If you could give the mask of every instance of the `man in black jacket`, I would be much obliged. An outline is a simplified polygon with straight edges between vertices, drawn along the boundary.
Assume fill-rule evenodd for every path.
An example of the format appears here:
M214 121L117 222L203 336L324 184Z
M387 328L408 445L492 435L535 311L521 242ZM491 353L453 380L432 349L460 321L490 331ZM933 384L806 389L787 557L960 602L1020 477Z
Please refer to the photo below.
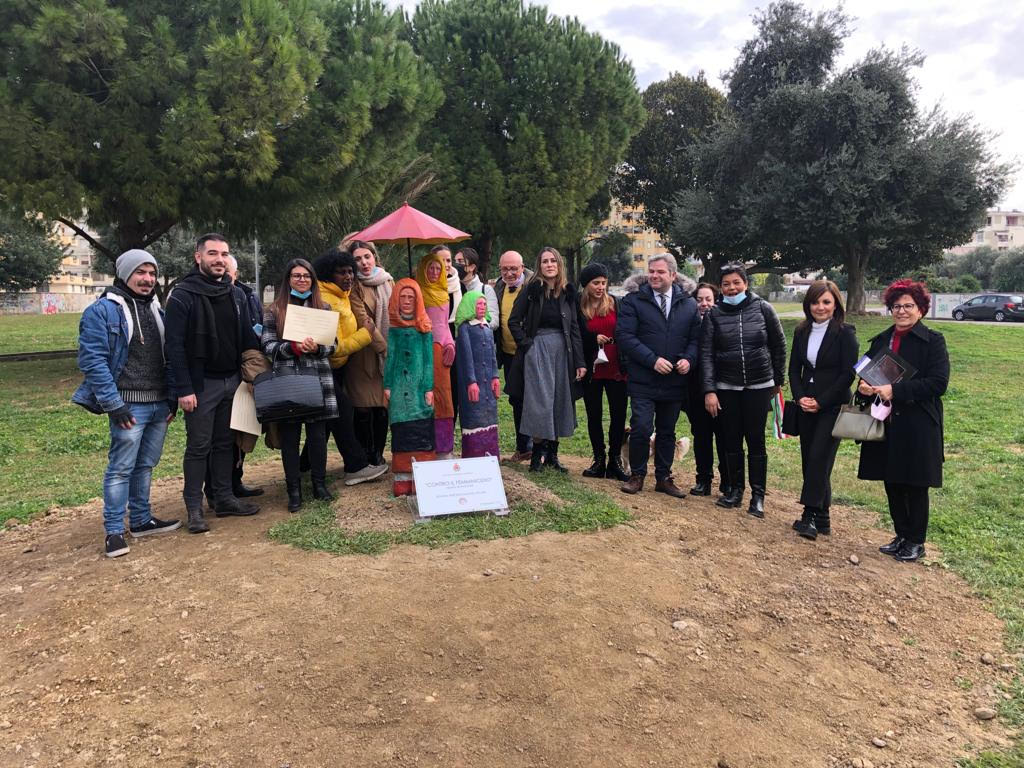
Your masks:
M244 350L258 349L259 345L251 324L247 298L242 290L234 285L228 273L230 254L226 238L211 232L199 238L195 253L196 267L175 288L167 300L166 317L166 355L174 373L175 389L174 395L185 414L186 446L183 464L184 478L183 494L190 532L197 533L210 530L202 514L203 485L209 461L216 516L250 515L260 511L257 506L240 501L232 491L232 468L234 456L234 440L230 427L232 401L240 380L241 357Z
M516 344L507 325L517 294L533 275L532 271L525 269L522 255L515 251L507 251L501 254L499 261L500 278L495 282L495 291L499 309L499 324L494 332L497 361L505 371L507 380L509 368L515 358ZM532 451L532 441L530 437L520 433L523 404L522 399L514 399L510 397L516 434L516 451L510 459L517 462L529 459Z
M649 258L647 283L623 299L616 327L620 356L625 358L628 378L627 387L632 407L629 442L630 479L620 488L624 493L635 494L642 490L650 451L650 437L655 432L655 490L682 499L687 494L675 485L671 472L675 446L675 426L687 395L687 378L696 359L700 323L695 300L676 283L677 265L671 254L659 254Z

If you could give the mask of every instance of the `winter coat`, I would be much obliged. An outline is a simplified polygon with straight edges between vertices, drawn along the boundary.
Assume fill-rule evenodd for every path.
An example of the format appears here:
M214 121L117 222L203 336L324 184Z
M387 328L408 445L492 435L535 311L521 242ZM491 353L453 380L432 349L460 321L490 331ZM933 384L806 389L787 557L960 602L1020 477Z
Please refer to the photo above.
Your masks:
M577 310L578 314L577 321L580 327L581 341L584 355L585 365L588 371L583 383L590 380L593 372L593 368L599 349L597 335L588 329L588 318L583 314L581 306L582 294L579 295L577 303ZM612 296L616 318L616 325L621 314L621 301L619 297Z
M748 387L772 380L775 386L782 386L785 380L786 340L781 324L773 307L754 293L748 290L745 300L736 306L721 302L710 308L701 329L700 350L700 373L704 393L715 392L718 382L738 387Z
M616 339L619 345L620 365L624 365L627 375L627 391L630 396L659 401L678 401L686 405L688 377L696 373L697 347L700 319L696 302L691 296L692 280L677 273L672 289L669 316L665 317L646 275L633 276L626 284L627 294L622 300L617 322ZM683 358L690 362L690 374L680 374L674 370L668 374L660 374L653 369L658 358L663 358L674 365Z
M370 344L351 354L345 368L345 388L353 406L360 408L387 407L387 403L384 398L382 381L383 371L378 356L387 352L387 340L377 327L372 334ZM365 328L366 317L373 318L376 306L376 294L373 288L364 286L357 281L350 293L350 305L357 322L358 327Z
M930 329L919 321L902 339L898 354L917 370L912 377L893 385L892 410L886 424L885 441L862 442L858 478L866 480L881 480L918 486L942 487L944 423L942 397L948 386L950 366L944 335ZM892 326L871 339L867 355L871 357L888 347L894 330Z
M263 306L259 298L251 287L244 283L236 281L235 285L245 294L247 307L249 312L249 322L258 337L262 332Z
M506 393L511 400L522 400L524 392L524 365L526 353L533 342L539 328L541 313L544 301L544 282L539 280L527 283L516 298L508 324L517 346L516 353L506 372ZM583 393L582 384L576 380L576 369L585 367L578 317L576 288L569 283L559 297L563 338L566 345L569 378L573 399L579 399Z
M356 318L351 309L349 292L344 292L336 283L319 281L319 285L322 299L329 305L330 309L339 313L337 336L337 346L330 358L331 369L336 369L346 364L349 356L369 345L372 339L369 331L364 327L359 327Z
M190 322L193 302L197 300L194 293L178 288L167 299L165 353L169 368L173 370L175 386L171 391L172 397L179 398L201 393L205 376L205 359L195 357L193 353L193 334ZM236 285L232 285L231 295L238 325L239 355L238 364L241 368L241 355L245 350L260 349L260 340L253 329L250 316L249 302L245 292Z
M459 363L457 370L459 409L459 415L462 428L468 430L497 425L497 401L491 388L492 381L499 377L495 354L493 335L488 325L465 322L459 327L457 339L457 359ZM477 402L470 402L467 390L472 382L479 386L479 396Z
M261 340L263 352L271 361L272 369L276 372L287 370L308 369L315 370L319 378L324 397L325 407L324 411L315 417L304 419L304 421L316 421L336 419L339 415L339 410L329 358L335 349L334 345L318 345L317 350L312 353L296 353L293 342L279 339L277 317L272 305L264 313L263 331ZM302 306L309 306L307 299Z
M78 365L85 378L72 397L73 402L96 414L112 412L125 405L116 385L127 361L130 343L134 333L134 319L127 309L126 299L114 293L106 293L86 308L80 320ZM161 345L164 340L164 315L155 296L149 304L150 311L154 314L161 336ZM173 403L172 411L176 411L175 390L171 366L165 365L168 393Z
M497 359L500 366L504 368L512 364L513 358L505 354L503 350L502 343L501 319L500 314L502 302L507 285L504 280L499 277L495 282L494 288L498 309L498 314L499 322L494 331L494 339ZM518 291L525 291L526 288L533 275L532 271L524 268L524 274L523 283L519 286Z
M789 363L789 381L794 403L805 397L812 397L817 401L821 411L837 410L840 405L849 401L852 395L850 387L855 377L853 369L858 357L858 343L854 327L833 319L829 324L816 357L816 365L812 366L806 357L811 328L809 323L795 332ZM802 412L797 408L798 416Z

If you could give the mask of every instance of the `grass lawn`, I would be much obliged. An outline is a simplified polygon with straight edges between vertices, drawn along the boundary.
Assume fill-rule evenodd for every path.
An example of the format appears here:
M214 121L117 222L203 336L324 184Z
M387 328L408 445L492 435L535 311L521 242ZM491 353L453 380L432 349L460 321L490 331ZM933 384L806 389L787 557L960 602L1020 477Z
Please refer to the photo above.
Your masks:
M1021 328L945 323L931 324L947 337L953 373L945 401L947 458L944 488L932 491L932 517L928 536L944 553L943 565L958 571L1007 623L1006 645L1012 651L1024 651L1024 517L1018 511L1024 479L1024 413L1016 390L1024 357L1024 333ZM4 480L0 495L0 522L10 517L28 519L53 506L75 505L99 494L108 441L106 421L70 404L69 396L81 378L73 359L0 365L0 467ZM541 480L568 503L561 508L519 509L508 519L470 518L432 522L402 533L364 533L351 536L337 529L324 507L275 528L273 536L300 546L339 552L376 552L398 542L438 546L462 539L521 535L539 530L572 530L614 525L628 518L613 502L560 477ZM0 352L70 348L77 333L77 315L0 317ZM857 446L843 443L832 479L836 503L863 506L876 512L881 525L889 525L882 485L856 480ZM798 440L769 441L769 489L799 493L800 479ZM172 424L157 477L180 474L185 429L180 418ZM984 756L969 764L974 768L1000 768L1024 765L1024 747L1009 754ZM1018 676L1012 700L1004 702L1002 714L1013 724L1024 727L1024 684ZM581 402L577 434L561 443L563 453L590 455ZM862 346L889 323L881 318L860 318L856 321ZM502 401L502 451L514 450L510 407ZM791 334L797 320L784 319L787 334ZM270 454L260 446L254 461ZM689 432L683 416L678 432Z
M81 313L63 313L54 315L8 315L0 316L0 354L77 349L78 329Z

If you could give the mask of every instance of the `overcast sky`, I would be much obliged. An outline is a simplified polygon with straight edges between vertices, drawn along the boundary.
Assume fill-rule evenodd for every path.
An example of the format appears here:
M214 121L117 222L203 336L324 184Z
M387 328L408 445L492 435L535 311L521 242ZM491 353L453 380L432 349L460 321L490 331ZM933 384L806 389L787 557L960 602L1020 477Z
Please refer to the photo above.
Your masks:
M1024 2L1013 0L858 0L844 4L847 14L854 17L853 30L845 45L841 66L848 65L881 44L896 49L905 44L923 52L927 60L918 72L919 102L925 109L939 103L949 114L972 113L983 127L998 135L993 145L1003 159L1024 159ZM546 4L551 14L577 16L586 27L617 43L634 65L641 89L675 71L692 76L703 69L711 83L723 89L720 74L731 66L742 43L754 35L751 15L768 2L749 0L550 0ZM1017 170L1001 206L1024 209L1024 170ZM837 3L806 0L804 6L815 11L834 8ZM401 0L406 7L414 7L412 0Z

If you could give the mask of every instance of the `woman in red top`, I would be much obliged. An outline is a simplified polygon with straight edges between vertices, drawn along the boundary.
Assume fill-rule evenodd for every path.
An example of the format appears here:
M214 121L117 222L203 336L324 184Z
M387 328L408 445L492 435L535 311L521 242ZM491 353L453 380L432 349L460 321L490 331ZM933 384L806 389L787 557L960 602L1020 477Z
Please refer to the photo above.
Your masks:
M627 408L626 375L620 368L615 333L619 302L608 293L608 276L606 268L598 263L590 263L580 273L580 290L579 322L587 371L584 387L584 398L589 436L592 446L594 461L582 474L587 477L605 477L624 482L630 479L622 464L621 450L624 439ZM603 433L603 413L602 392L608 397L610 419L607 455Z

